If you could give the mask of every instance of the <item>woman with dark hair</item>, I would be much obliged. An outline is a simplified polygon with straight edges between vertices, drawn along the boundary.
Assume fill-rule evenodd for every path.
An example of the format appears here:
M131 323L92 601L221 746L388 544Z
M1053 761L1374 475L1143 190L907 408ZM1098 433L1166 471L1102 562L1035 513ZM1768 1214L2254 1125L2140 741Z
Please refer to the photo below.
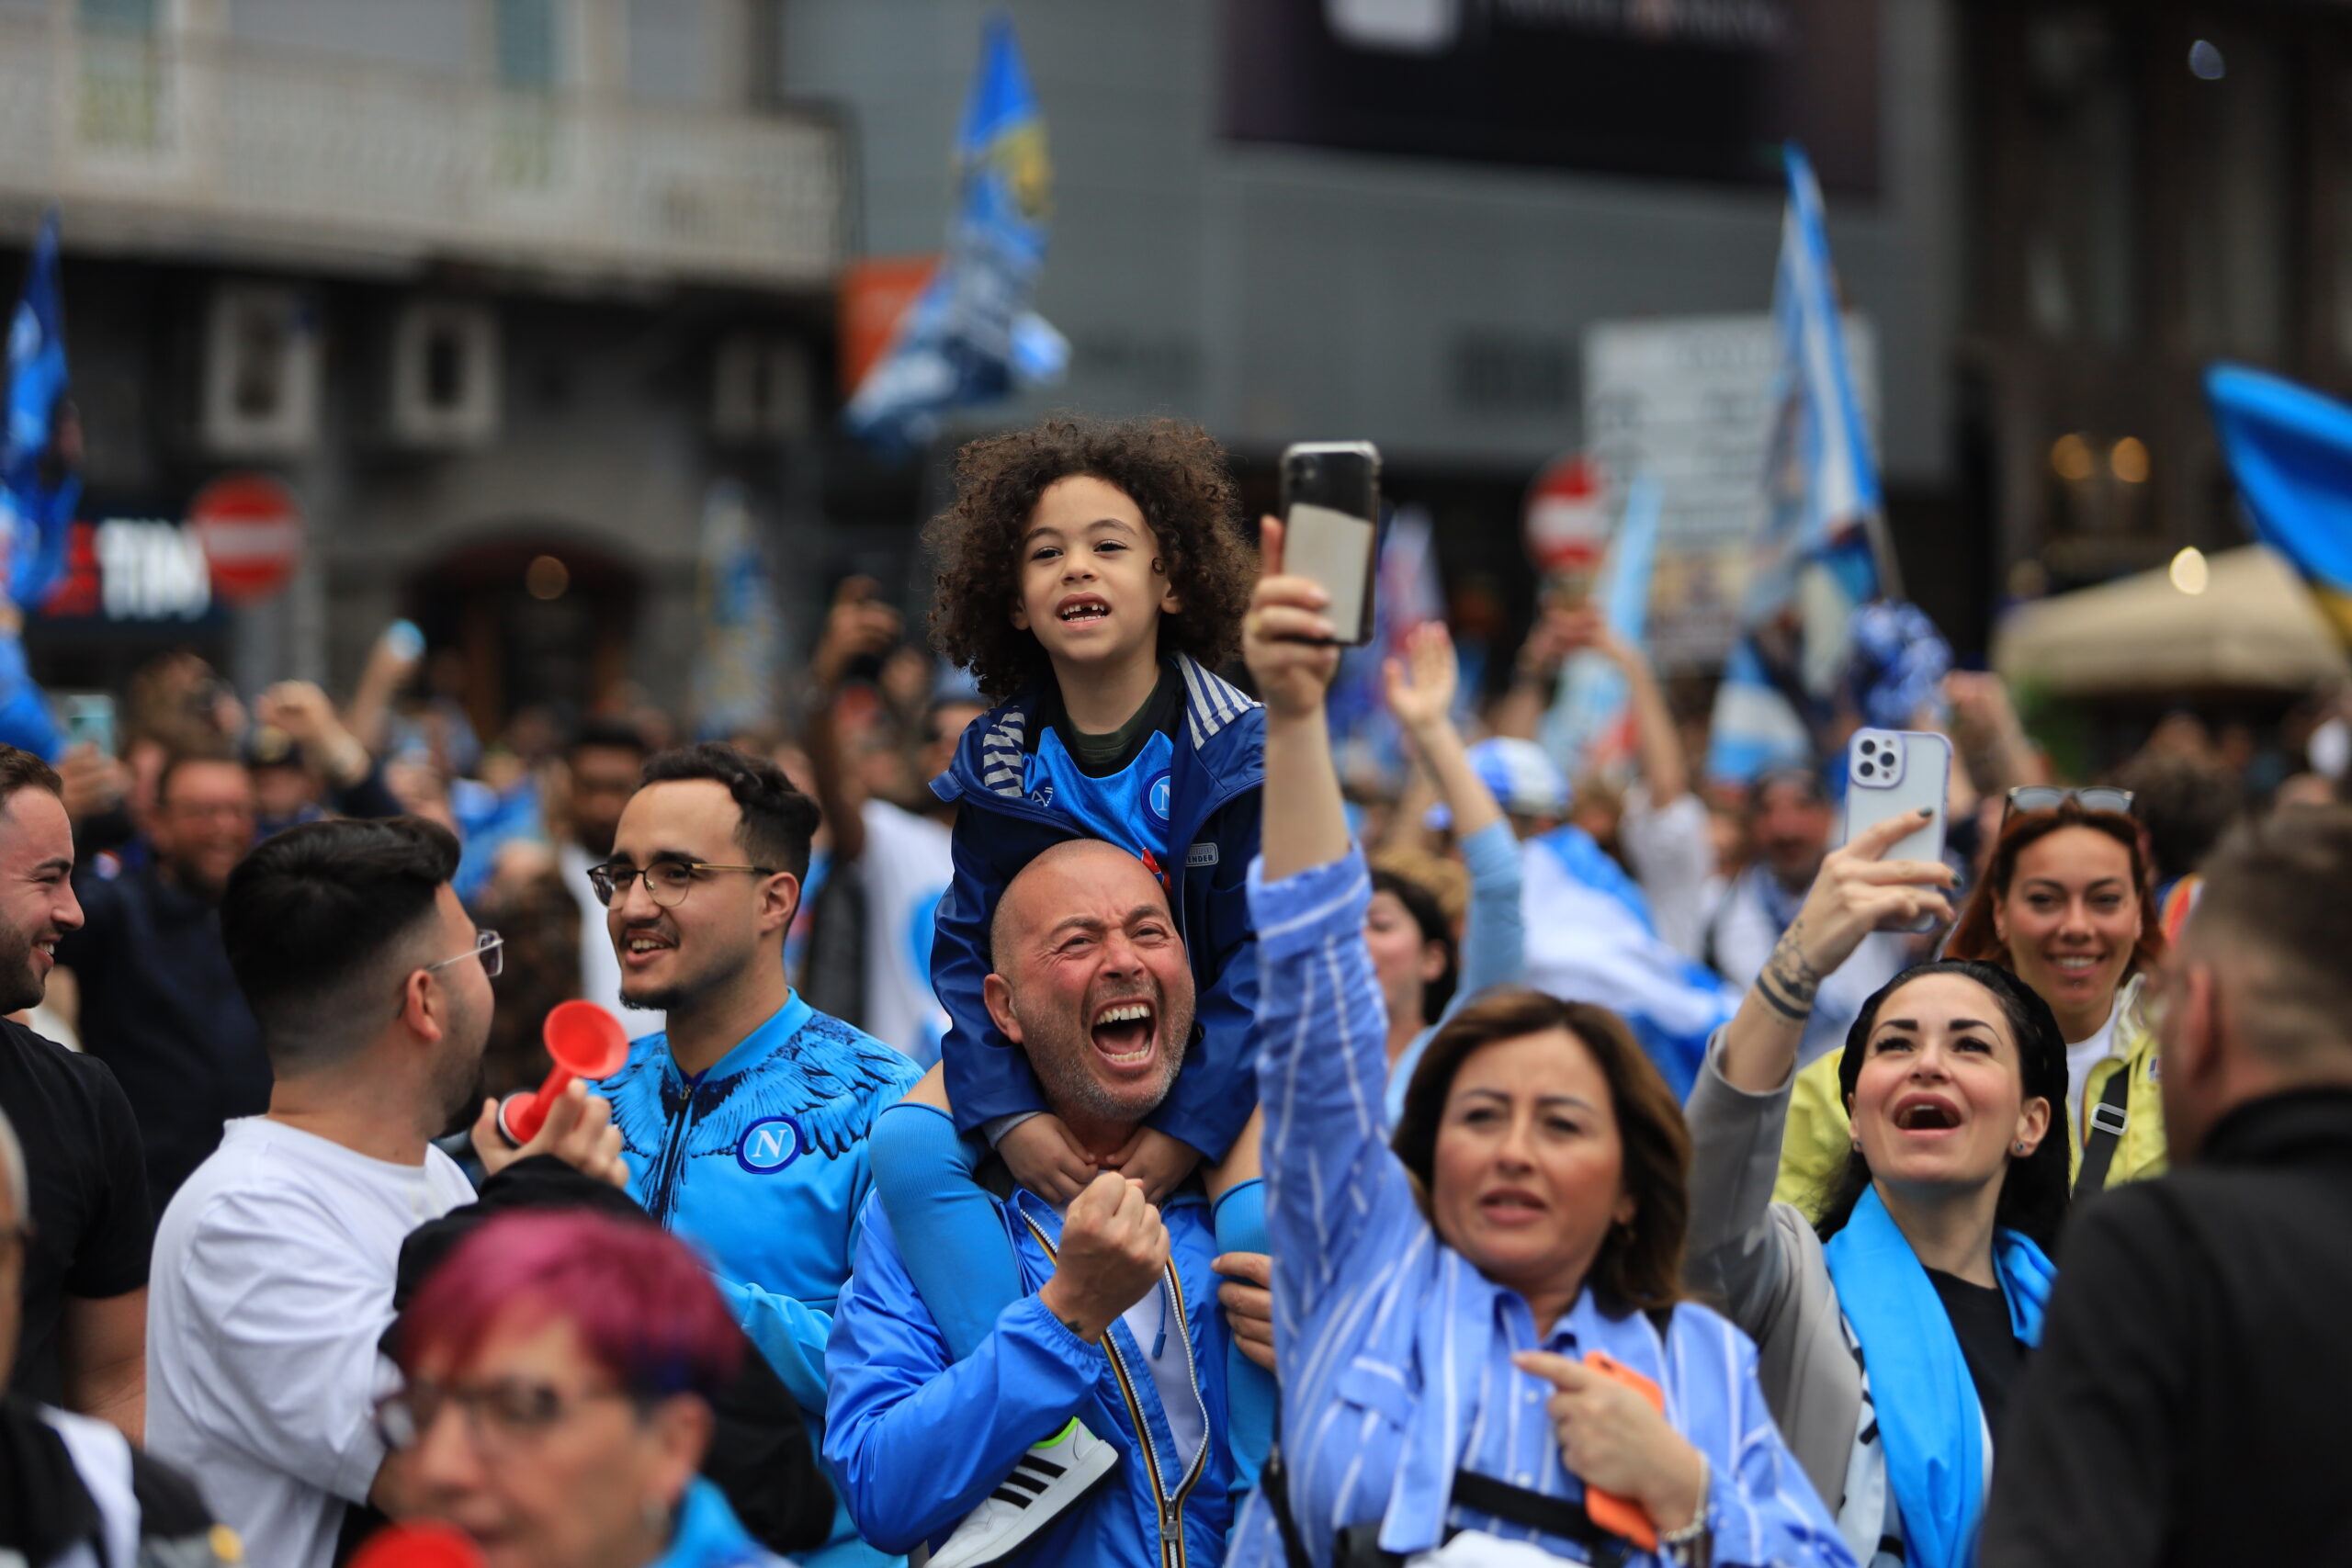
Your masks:
M655 1227L579 1212L516 1212L492 1219L466 1237L424 1283L392 1337L403 1387L379 1403L377 1420L391 1457L378 1488L396 1518L437 1518L473 1539L488 1568L760 1568L785 1562L750 1538L715 1483L696 1473L714 1429L711 1401L733 1376L744 1342L705 1270L685 1244Z
M1519 842L1494 794L1477 771L1451 716L1459 676L1452 643L1442 622L1427 622L1408 638L1407 660L1388 660L1383 668L1388 705L1437 786L1470 878L1470 895L1464 940L1459 942L1439 898L1421 883L1393 870L1374 868L1363 933L1389 1021L1385 1050L1390 1067L1385 1101L1391 1124L1402 1116L1407 1087L1434 1032L1453 1009L1492 986L1518 980L1523 966L1522 874Z
M1839 1530L1857 1556L1876 1565L1956 1568L1971 1563L2000 1415L2040 1327L2054 1271L2049 1257L2068 1206L2068 1151L2052 1125L2066 1099L2065 1045L2048 1003L2005 968L1967 959L1933 962L1898 975L1865 1001L1835 1063L1852 1132L1819 1227L1770 1196L1799 1047L1816 991L1869 933L1948 915L1951 872L1939 863L1878 858L1920 822L1915 815L1870 829L1826 858L1811 891L1733 1020L1714 1039L1687 1108L1695 1150L1688 1283L1720 1299L1758 1344L1763 1386L1780 1427L1824 1497L1836 1499Z
M1371 884L1346 826L1323 705L1336 660L1320 588L1281 574L1281 525L1266 521L1265 565L1245 630L1244 648L1266 708L1263 854L1249 883L1261 953L1260 1083L1283 1438L1236 1530L1232 1562L1326 1568L1445 1547L1477 1561L1478 1534L1571 1561L1847 1564L1852 1561L1766 1413L1748 1343L1712 1311L1677 1299L1689 1145L1670 1093L1623 1023L1604 1010L1513 988L1475 999L1435 1032L1411 1081L1393 1152L1384 1140L1386 1020L1362 930Z
M2048 1003L2067 1045L2067 1141L2076 1154L2075 1192L2086 1197L2109 1186L2159 1174L2166 1167L2163 1114L2154 1039L2139 1010L2140 987L2167 950L2155 903L2156 877L2127 791L2102 787L2080 790L2034 786L2014 791L1986 867L1945 946L1949 957L1980 961L2007 970ZM1793 1092L1775 1196L1819 1214L1851 1141L1833 1052L1801 1072Z

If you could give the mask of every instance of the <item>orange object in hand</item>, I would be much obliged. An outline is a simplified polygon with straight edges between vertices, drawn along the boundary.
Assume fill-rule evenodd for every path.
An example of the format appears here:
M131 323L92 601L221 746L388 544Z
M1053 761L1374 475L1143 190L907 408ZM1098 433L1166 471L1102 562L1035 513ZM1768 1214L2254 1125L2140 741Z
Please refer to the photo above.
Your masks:
M1585 1497L1586 1512L1595 1526L1619 1536L1645 1551L1655 1551L1657 1545L1657 1529L1645 1508L1636 1502L1589 1486ZM1662 1386L1600 1350L1588 1351L1582 1360L1593 1371L1642 1393L1653 1408L1663 1415L1665 1404Z

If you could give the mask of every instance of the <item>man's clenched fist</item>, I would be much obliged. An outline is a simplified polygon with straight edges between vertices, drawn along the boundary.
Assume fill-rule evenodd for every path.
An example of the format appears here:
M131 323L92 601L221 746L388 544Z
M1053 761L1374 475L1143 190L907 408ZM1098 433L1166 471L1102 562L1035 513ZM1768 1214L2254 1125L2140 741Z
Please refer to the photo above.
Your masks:
M1158 1208L1148 1201L1142 1183L1110 1171L1096 1176L1070 1204L1066 1213L1055 1273L1040 1292L1040 1298L1056 1317L1090 1343L1098 1340L1109 1325L1156 1286L1170 1258L1170 1237Z

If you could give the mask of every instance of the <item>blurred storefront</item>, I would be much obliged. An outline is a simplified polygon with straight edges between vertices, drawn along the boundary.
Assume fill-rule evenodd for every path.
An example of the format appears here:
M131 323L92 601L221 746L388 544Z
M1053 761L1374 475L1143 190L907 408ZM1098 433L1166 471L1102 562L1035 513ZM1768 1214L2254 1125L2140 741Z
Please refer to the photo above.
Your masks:
M477 723L536 702L571 711L630 682L665 704L682 703L694 652L695 527L709 486L732 479L770 529L813 523L793 456L822 416L833 278L845 247L844 131L831 116L776 98L767 6L670 0L0 0L0 231L22 243L51 201L62 209L68 341L94 497L137 498L127 510L88 505L97 609L36 616L28 646L51 682L95 682L157 644L200 645L244 684L282 673L347 682L387 620L405 614L470 656ZM251 605L118 615L107 540L130 563L121 518L180 534L190 496L234 468L277 476L307 519L300 561L283 589Z
M1970 211L1967 319L1960 342L1965 482L1994 523L1988 592L2032 594L2161 565L2184 547L2223 548L2245 540L2199 378L2213 359L2246 361L2342 394L2352 389L2352 12L2318 0L1973 0L1961 9Z

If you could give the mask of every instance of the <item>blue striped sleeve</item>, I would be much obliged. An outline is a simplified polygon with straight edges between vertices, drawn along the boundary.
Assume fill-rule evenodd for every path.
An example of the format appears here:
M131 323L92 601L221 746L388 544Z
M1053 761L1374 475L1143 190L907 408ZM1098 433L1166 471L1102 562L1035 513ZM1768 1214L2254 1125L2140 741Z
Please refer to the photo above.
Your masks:
M1259 933L1260 1082L1269 1226L1277 1269L1277 1313L1297 1320L1315 1311L1330 1290L1383 1261L1370 1234L1419 1222L1404 1171L1387 1149L1385 1103L1387 1018L1362 933L1371 887L1361 851L1352 847L1345 858L1273 883L1262 881L1262 860L1251 863L1249 884L1251 914Z

